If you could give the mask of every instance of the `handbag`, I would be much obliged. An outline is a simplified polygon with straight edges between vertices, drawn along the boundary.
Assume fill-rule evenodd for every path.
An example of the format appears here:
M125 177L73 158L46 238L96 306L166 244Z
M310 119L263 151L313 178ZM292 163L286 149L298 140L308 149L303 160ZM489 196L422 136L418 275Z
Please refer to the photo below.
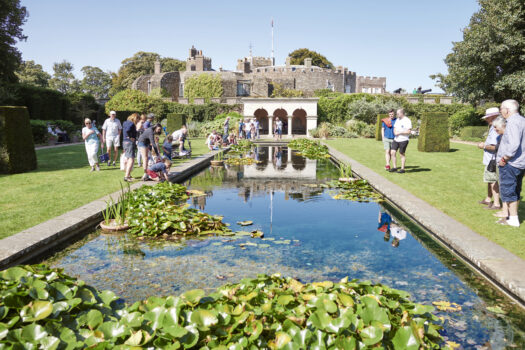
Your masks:
M104 153L98 156L100 163L104 163L108 161L109 159L109 155L108 153Z
M486 169L487 169L488 172L495 173L497 169L496 154L497 154L501 139L502 138L500 138L497 143L493 154L491 159L488 164Z

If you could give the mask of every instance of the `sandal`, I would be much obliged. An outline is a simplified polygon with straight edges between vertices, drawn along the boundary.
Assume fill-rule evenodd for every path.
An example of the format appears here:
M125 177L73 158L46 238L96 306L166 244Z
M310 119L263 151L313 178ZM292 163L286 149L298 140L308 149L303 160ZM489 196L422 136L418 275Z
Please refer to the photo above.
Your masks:
M502 207L500 206L496 206L493 204L491 204L484 208L486 210L501 210Z
M506 213L499 212L492 214L496 217L501 218L505 218L505 220L508 216L508 214Z
M491 205L492 203L493 202L488 202L484 200L480 201L477 203L484 205Z

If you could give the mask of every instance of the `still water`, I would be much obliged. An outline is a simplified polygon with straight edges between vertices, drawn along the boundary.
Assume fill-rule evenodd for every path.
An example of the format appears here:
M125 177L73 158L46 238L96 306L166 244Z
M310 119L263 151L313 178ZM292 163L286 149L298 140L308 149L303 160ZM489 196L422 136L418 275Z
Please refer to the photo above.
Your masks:
M264 233L264 239L255 239L245 236L187 240L183 242L141 241L123 234L107 234L96 232L58 253L46 262L84 280L100 289L111 289L129 303L153 295L179 294L187 290L201 288L210 291L225 283L234 283L245 277L253 277L260 273L288 275L304 282L342 279L346 276L378 282L410 292L415 301L428 304L434 301L448 301L460 304L463 310L456 312L438 312L445 320L445 337L459 343L465 348L480 349L525 348L525 313L428 237L412 223L387 204L354 202L333 199L331 190L313 186L338 177L338 169L328 160L308 160L283 147L258 147L250 154L260 163L246 166L230 166L206 169L186 182L187 187L206 191L206 196L189 199L190 205L211 214L221 214L234 231L261 229ZM246 220L254 221L253 226L241 227L235 223ZM506 314L495 313L490 308L499 306Z

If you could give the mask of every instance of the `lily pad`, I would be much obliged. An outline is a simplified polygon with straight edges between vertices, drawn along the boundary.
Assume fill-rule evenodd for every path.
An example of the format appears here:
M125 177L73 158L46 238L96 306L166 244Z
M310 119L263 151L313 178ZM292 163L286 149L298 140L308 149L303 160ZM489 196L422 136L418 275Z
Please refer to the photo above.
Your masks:
M253 221L248 220L246 221L238 221L237 224L241 226L248 226L253 224Z

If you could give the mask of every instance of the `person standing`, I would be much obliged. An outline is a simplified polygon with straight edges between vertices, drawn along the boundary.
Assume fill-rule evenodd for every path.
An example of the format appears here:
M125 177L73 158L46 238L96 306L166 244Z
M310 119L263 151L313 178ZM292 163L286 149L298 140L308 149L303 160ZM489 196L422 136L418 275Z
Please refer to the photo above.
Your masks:
M391 147L395 137L394 132L394 125L396 121L395 112L392 108L389 112L389 117L382 119L382 127L381 132L385 153L385 159L386 161L385 170L388 171L390 170L391 152Z
M501 115L507 120L506 128L501 140L497 153L496 159L499 166L500 191L501 199L508 210L508 217L500 220L500 224L516 227L520 226L518 215L518 207L522 186L522 182L525 171L525 118L519 114L519 103L515 100L506 100L501 103L500 111ZM505 215L506 213L500 213Z
M238 134L239 139L243 139L244 128L244 124L243 119L240 119L239 122L239 131L238 129L239 136Z
M154 137L161 134L162 130L161 124L157 124L145 130L141 135L138 140L138 148L141 153L144 173L142 179L144 181L148 179L147 171L148 167L148 158L149 147L151 146L154 157L160 156L159 148L157 147L157 143Z
M489 163L494 156L497 149L497 145L500 138L493 124L494 120L499 116L499 108L495 107L486 110L485 114L482 118L489 124L489 131L485 142L480 142L477 147L484 150L483 159L484 171L483 180L487 185L487 197L478 203L487 206L486 209L493 210L501 210L499 195L498 174L495 172L488 171L487 167Z
M85 126L82 130L82 136L85 143L85 147L89 163L91 167L91 172L95 170L100 171L97 154L99 146L102 148L100 142L100 133L93 124L92 126L92 122L89 118L85 118Z
M136 153L136 148L137 132L136 125L140 119L139 114L135 113L130 115L123 125L123 151L125 155L126 159L124 181L132 181L131 173L133 166Z
M260 123L258 119L256 118L254 118L255 133L256 139L259 139L260 137Z
M411 132L412 126L411 120L404 115L404 109L397 109L397 120L394 125L394 133L395 137L391 147L391 155L393 166L389 171L392 172L405 173L406 154L406 150L409 142L409 136ZM401 161L401 169L397 170L397 162L396 155L398 148L400 153Z
M280 141L282 137L283 123L280 119L281 118L277 118L276 122L275 125L276 123L275 129L276 127L276 136Z
M223 139L225 143L227 139L229 134L229 130L230 116L227 116L223 125Z
M113 147L114 151L114 155L113 166L116 166L116 161L118 157L120 142L120 134L122 130L122 126L120 122L116 117L116 112L111 110L110 114L110 118L106 119L102 127L102 143L106 143L106 149L109 156L107 165L110 166L111 164L111 148Z
M153 113L149 113L147 116L146 120L143 127L145 129L147 129L151 127L154 119L154 115Z
M137 150L138 148L138 140L141 135L144 131L144 123L145 125L147 119L145 114L141 114L140 117L140 119L136 125L137 133L137 140L136 145L137 143ZM141 167L141 153L137 151L137 163L138 167Z
M251 119L247 119L244 124L245 132L245 136L247 140L250 140L251 138L251 132L252 124L250 120Z

